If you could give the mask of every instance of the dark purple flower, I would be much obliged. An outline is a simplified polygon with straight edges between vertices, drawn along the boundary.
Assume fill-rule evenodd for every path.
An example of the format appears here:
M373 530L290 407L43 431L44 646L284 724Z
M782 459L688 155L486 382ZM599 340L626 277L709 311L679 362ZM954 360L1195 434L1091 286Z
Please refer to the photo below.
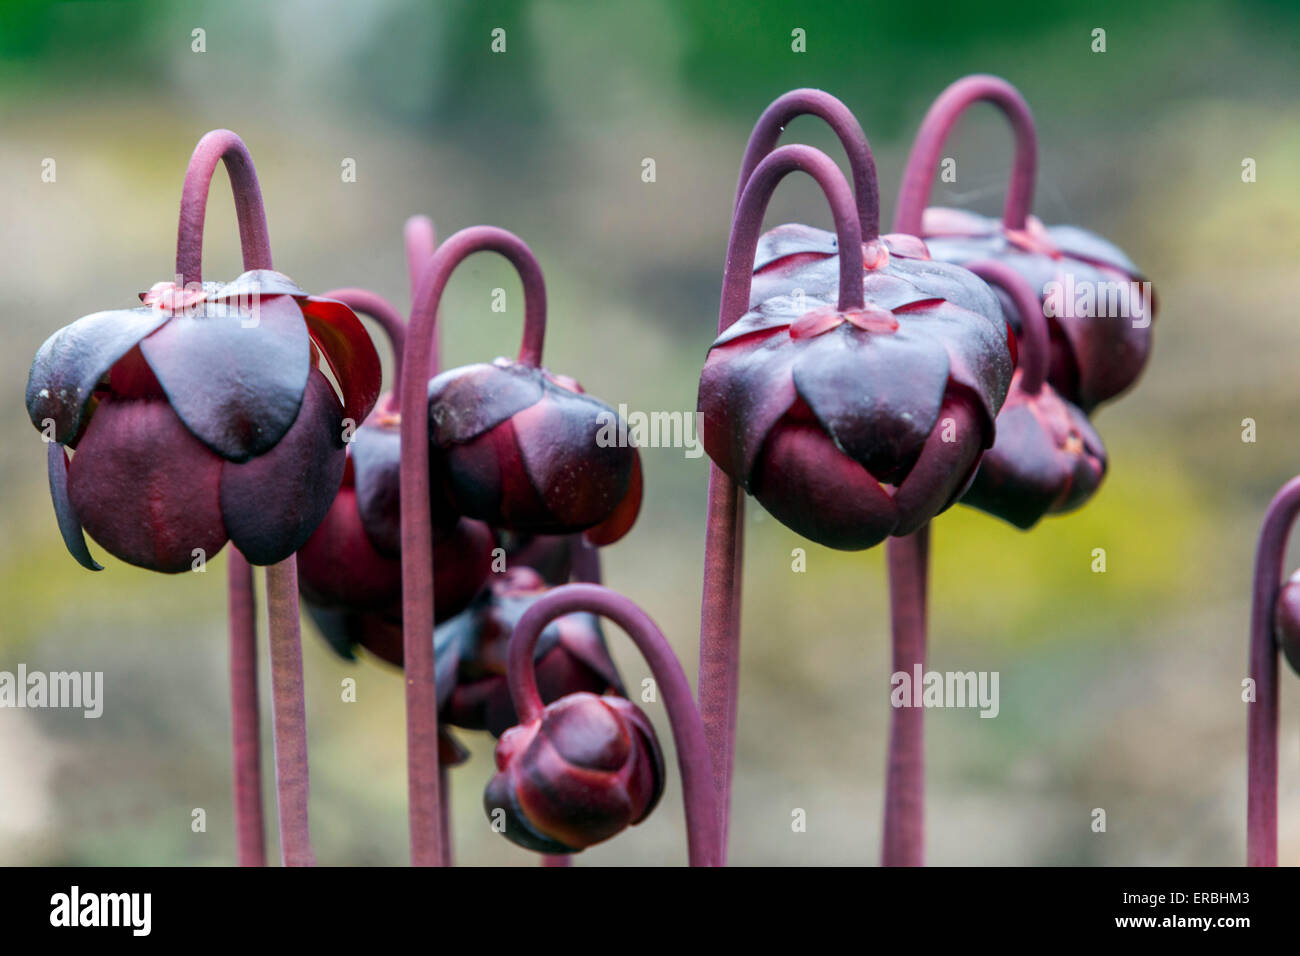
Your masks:
M1062 399L1049 384L1033 395L1021 388L1022 370L1016 371L1007 400L996 420L997 434L993 447L984 454L973 481L960 501L1004 519L1022 529L1029 529L1046 515L1065 513L1081 507L1097 490L1106 472L1107 462L1104 444L1080 409Z
M1279 593L1276 604L1274 619L1275 632L1278 644L1291 667L1300 675L1300 569L1285 582Z
M80 528L123 561L166 573L189 570L197 557L212 558L229 539L254 564L273 564L286 558L306 542L330 506L344 472L343 422L364 420L378 396L380 364L369 337L353 313L340 303L309 296L281 273L256 269L227 284L209 283L184 289L162 282L143 295L144 307L92 314L58 331L44 343L33 362L26 391L31 422L50 439L51 490L65 543L82 564L93 568ZM342 389L342 402L316 362L322 357ZM70 465L61 446L76 449Z
M1073 226L1046 226L1030 215L1023 231L1008 230L1000 220L959 210L931 207L924 212L923 235L934 259L963 265L973 260L991 258L1007 263L1029 281L1045 303L1052 342L1048 380L1062 396L1090 412L1100 404L1119 395L1136 381L1146 364L1152 344L1151 324L1157 309L1153 292L1148 302L1143 299L1145 276L1118 247L1087 231ZM999 290L1016 335L1020 333L1018 313Z
M999 77L974 74L955 81L935 99L919 128L905 169L896 212L895 229L922 236L936 260L961 264L991 259L1008 265L1029 282L1045 305L1052 344L1048 379L1062 397L1090 413L1097 405L1120 394L1137 380L1150 354L1155 302L1151 288L1132 261L1116 245L1073 225L1046 227L1031 214L1038 160L1037 133L1032 113L1017 89ZM945 143L956 123L972 105L985 101L1006 114L1016 145L1001 220L958 210L928 206L931 188ZM1018 336L1017 312L1004 292L998 291Z
M498 742L495 755L498 771L484 791L484 808L495 824L504 815L504 836L520 846L542 853L572 853L603 841L646 818L657 803L664 789L665 772L662 754L651 723L635 705L624 699L578 692L548 705L538 720L508 729Z
M507 648L513 630L525 611L548 591L545 581L532 568L514 567L496 578L466 611L439 627L435 633L439 710L443 720L458 727L500 734L518 721L507 683ZM576 613L557 618L542 632L533 657L537 681L544 703L578 692L623 694L623 686L609 653L597 618L592 614Z
M1012 302L1008 312L1021 328L1019 354L1021 365L1014 374L1008 396L996 420L996 441L985 454L962 502L999 517L1025 530L1046 515L1064 513L1080 507L1095 493L1105 475L1107 463L1104 445L1083 412L1075 405L1063 399L1046 379L1049 359L1048 332L1036 291L1011 266L999 261L983 260L969 263L969 268Z
M719 466L792 530L825 545L850 551L870 547L890 536L910 534L952 504L964 490L983 450L993 443L995 419L1012 376L1014 343L999 305L985 284L964 269L930 260L923 242L907 235L887 235L855 249L850 267L862 269L865 305L859 311L839 312L836 297L840 264L837 236L810 227L786 224L766 234L759 240L749 310L715 340L703 369L699 393L705 449Z
M550 535L582 532L596 546L614 542L630 529L639 511L642 488L639 455L634 445L603 440L601 435L619 435L617 415L604 404L586 394L575 381L522 362L499 358L493 362L466 366L443 372L429 383L431 467L440 469L449 499L458 512L513 531Z
M323 521L298 554L300 592L310 604L339 611L379 613L377 622L372 615L357 614L337 620L351 622L343 631L353 644L361 644L389 662L401 664L400 620L401 589L399 465L400 461L399 418L387 400L382 403L356 431L348 447L347 466L339 492ZM494 538L484 523L442 512L433 530L434 550L434 608L436 620L443 621L462 611L482 587L490 571ZM395 645L387 639L389 618L397 636Z

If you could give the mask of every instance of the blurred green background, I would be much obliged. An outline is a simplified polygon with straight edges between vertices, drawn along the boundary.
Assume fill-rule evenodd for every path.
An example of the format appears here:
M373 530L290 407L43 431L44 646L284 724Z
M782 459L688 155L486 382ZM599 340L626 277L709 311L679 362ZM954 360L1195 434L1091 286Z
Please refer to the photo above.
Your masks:
M823 86L855 109L875 148L887 217L911 135L931 98L962 73L988 70L1016 82L1037 113L1042 151L1036 211L1046 222L1073 222L1117 240L1155 280L1161 304L1152 364L1137 389L1097 415L1113 470L1087 510L1025 533L960 507L935 523L930 667L1001 672L1001 716L934 710L927 715L929 861L953 864L1235 864L1243 861L1246 624L1253 544L1266 501L1300 466L1296 265L1300 244L1300 8L1280 1L1047 4L825 4L816 12L777 2L357 2L5 3L0 4L0 328L7 401L0 404L0 670L104 670L107 701L99 721L62 711L0 710L0 863L231 863L224 556L205 575L157 576L106 558L102 574L83 572L64 551L47 497L43 448L21 402L29 360L45 337L79 315L131 303L134 293L172 274L179 186L192 145L210 127L233 127L252 149L264 189L277 266L310 290L363 284L407 304L400 226L411 213L431 213L443 234L483 221L513 229L532 244L546 270L551 306L546 362L610 403L642 410L689 410L714 325L734 181L746 135L765 104L791 86ZM804 543L752 506L746 556L744 659L732 859L737 863L869 863L878 860L889 663L882 549L847 555ZM305 625L314 841L322 864L400 864L407 858L401 675L370 659L346 665ZM638 527L606 554L607 582L644 605L695 675L707 466L671 448L643 451L648 491ZM478 256L455 274L444 306L446 359L456 364L514 352L521 324L517 292L505 317L490 311L491 287L519 288L503 262ZM958 183L936 186L935 201L997 211L1011 146L1003 120L981 107L963 123L947 152L958 159ZM529 864L533 859L491 832L479 804L492 759L490 738L465 734L475 759L454 773L455 850L462 864ZM685 852L676 767L666 801L648 822L581 856L581 863L681 863ZM1300 680L1282 681L1282 860L1300 861ZM230 190L219 173L209 208L205 276L240 272ZM812 181L795 177L776 194L767 222L830 222ZM818 122L802 118L785 137L842 153ZM610 638L628 683L637 686L646 669L617 632ZM807 573L791 573L791 548L808 547ZM1107 809L1108 833L1090 832L1092 808ZM1107 574L1089 571L1094 547L1108 551ZM493 28L507 30L506 54L489 51ZM190 832L194 807L208 811L207 833ZM340 681L358 681L358 702L341 702ZM1242 183L1242 158L1257 160L1258 182ZM807 833L791 832L791 809L807 811ZM1107 52L1091 52L1092 28L1107 30ZM791 52L793 28L806 30L807 53ZM43 159L56 160L57 182L41 182ZM1257 443L1240 439L1246 417L1257 421ZM275 821L267 735L268 822ZM645 157L656 160L656 182L641 181ZM206 52L192 52L193 29L205 30ZM647 708L667 741L661 705Z

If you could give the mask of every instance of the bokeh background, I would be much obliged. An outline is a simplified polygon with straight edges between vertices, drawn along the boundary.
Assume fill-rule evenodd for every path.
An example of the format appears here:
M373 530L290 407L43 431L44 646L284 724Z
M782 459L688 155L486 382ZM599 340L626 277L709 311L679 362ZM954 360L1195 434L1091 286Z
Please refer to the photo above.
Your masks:
M512 228L532 244L546 270L552 307L546 361L609 402L641 410L693 410L699 366L712 337L734 180L746 135L764 105L791 86L824 86L855 109L876 151L887 217L912 133L931 98L962 73L989 70L1016 82L1035 109L1043 148L1036 211L1046 222L1075 222L1120 242L1155 280L1161 302L1152 364L1138 388L1097 415L1113 470L1091 506L1026 533L960 507L936 522L930 667L1001 672L1001 716L934 710L927 715L929 861L944 864L1235 864L1243 861L1246 630L1253 544L1266 501L1300 466L1296 267L1300 244L1300 9L1287 2L1148 2L956 4L726 2L357 2L5 3L0 4L0 377L0 670L103 670L107 701L99 721L72 712L0 710L0 863L232 863L223 556L203 575L157 576L106 558L102 574L83 572L64 551L47 497L43 445L22 408L27 365L45 336L80 315L129 304L135 292L171 275L180 181L193 143L210 127L233 127L250 144L264 188L277 266L311 289L363 284L407 304L400 228L408 214L431 213L444 234L480 221ZM742 693L732 859L741 864L855 864L878 860L889 665L882 549L847 555L803 543L756 507L749 509ZM323 864L402 864L407 857L401 675L376 661L342 662L304 625L314 837ZM636 530L606 553L607 581L650 610L695 676L707 466L676 449L645 450L646 502ZM455 274L444 307L446 359L456 364L514 351L521 325L517 283L502 262L478 256ZM980 107L960 127L947 152L958 159L958 183L936 186L935 201L997 212L1011 149L1004 121ZM529 864L533 858L491 833L479 803L491 766L491 739L468 733L474 760L454 773L455 852L463 864ZM676 767L665 803L647 823L581 856L580 863L678 864L685 856ZM1282 861L1300 862L1300 679L1283 679ZM209 207L205 275L240 272L229 188L219 173ZM778 192L766 221L830 222L812 181L794 177ZM818 122L800 119L785 137L842 153ZM614 653L633 687L647 670L616 631ZM507 315L490 312L490 288L509 289ZM268 819L274 823L268 720L265 716ZM791 549L808 547L807 573L791 573ZM340 681L356 677L359 701L342 703ZM1092 548L1107 549L1107 573L1090 572ZM505 55L488 49L494 27L508 31ZM207 833L190 832L194 807L207 810ZM1090 831L1094 807L1108 811L1107 833ZM807 833L792 833L791 809L807 810ZM1092 28L1107 30L1107 52L1090 51ZM793 28L807 31L807 53L791 52ZM1256 420L1258 442L1242 443L1242 419ZM1242 183L1244 157L1257 161L1258 182ZM57 182L41 182L43 159L56 160ZM193 29L206 30L206 53L191 51ZM656 160L656 182L641 181L645 157ZM648 709L667 740L662 707Z

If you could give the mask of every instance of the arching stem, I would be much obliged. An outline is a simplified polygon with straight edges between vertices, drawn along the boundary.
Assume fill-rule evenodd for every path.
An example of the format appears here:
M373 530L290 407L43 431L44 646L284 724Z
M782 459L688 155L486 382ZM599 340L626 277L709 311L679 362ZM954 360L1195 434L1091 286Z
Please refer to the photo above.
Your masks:
M709 484L701 620L699 696L701 716L709 746L721 816L719 823L720 861L725 862L739 695L739 631L743 567L742 498L735 482L711 462ZM841 258L838 307L843 312L863 307L863 286L859 251L863 232L855 201L837 166L822 152L807 146L791 145L778 148L762 158L746 181L734 217L725 264L718 325L719 334L748 311L754 259L764 214L776 185L791 172L804 171L813 177L826 195L833 214Z
M284 863L307 864L314 862L307 823L308 773L295 559L291 557L266 571L272 676L280 839ZM245 143L234 133L225 129L208 132L195 147L185 174L178 224L176 270L180 284L202 282L203 229L210 183L218 162L224 162L232 184L245 270L272 268L268 229L257 175ZM252 586L237 569L242 560L231 558L230 632L233 722L244 748L237 744L232 763L236 796L236 824L241 859L265 858L264 844L260 855L254 850L254 835L261 832L259 723L256 667L247 667L243 659L255 630L253 603L240 592ZM252 818L252 793L257 793L256 818Z
M1020 387L1025 394L1036 395L1044 384L1049 364L1049 333L1042 303L1034 289L1025 278L1005 263L993 260L981 260L966 265L967 269L986 281L1003 289L1011 298L1021 316L1021 333L1018 338L1019 362L1022 372Z
M591 584L569 584L554 589L534 603L521 617L510 640L508 652L508 682L521 725L541 718L544 707L536 682L534 655L537 642L544 627L559 616L578 611L603 615L625 631L641 652L663 697L675 741L685 804L690 866L715 866L721 864L720 815L704 730L686 675L666 639L648 615L629 599L606 588Z
M183 186L178 228L176 270L182 285L203 280L201 267L206 204L211 181L218 161L224 161L233 191L245 270L272 269L269 236L260 188L250 154L238 135L229 130L219 129L205 134L197 144L189 162Z
M863 242L868 242L879 235L879 206L878 185L874 159L866 135L852 112L837 98L821 90L804 88L793 90L779 97L768 106L753 128L742 161L736 193L735 206L739 206L745 187L761 160L775 148L787 124L800 115L814 115L824 120L838 137L848 156Z
M1256 697L1248 705L1247 866L1277 866L1278 720L1279 716L1278 661L1274 615L1284 573L1283 563L1290 532L1300 510L1300 476L1285 484L1270 502L1262 526L1256 550L1250 630L1249 670Z
M476 251L495 251L506 257L516 268L524 285L525 323L519 361L534 365L540 364L545 325L545 286L539 264L524 242L505 230L480 225L458 232L443 243L425 265L417 286L403 357L403 376L400 403L408 411L401 418L400 514L403 591L404 667L406 682L408 772L412 863L430 867L442 863L441 798L438 782L438 729L433 642L433 554L429 494L429 454L428 415L412 412L427 406L427 383L423 373L429 368L438 306L450 276L458 264Z
M999 108L1010 122L1015 140L1015 154L1004 206L1003 221L1008 229L1023 230L1033 200L1037 161L1036 129L1029 107L1017 90L1003 79L989 75L972 75L953 82L932 104L921 124L905 167L895 212L894 231L922 236L922 217L929 200L932 184L947 137L962 114L975 102L988 102Z

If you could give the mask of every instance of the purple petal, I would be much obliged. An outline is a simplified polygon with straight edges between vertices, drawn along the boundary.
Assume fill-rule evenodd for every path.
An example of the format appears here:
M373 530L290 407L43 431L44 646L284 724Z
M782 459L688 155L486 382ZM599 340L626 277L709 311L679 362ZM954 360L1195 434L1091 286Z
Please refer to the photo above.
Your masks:
M219 484L222 462L189 432L165 400L102 400L81 439L68 471L68 495L76 515L92 538L116 557L142 568L170 573L190 571L197 556L210 561L227 542L219 500Z
M810 340L793 367L793 381L798 392L839 447L881 481L894 482L907 473L917 458L937 419L949 379L949 358L941 341L910 325L901 325L894 333L867 333L846 324L831 332Z
M318 347L341 387L344 398L344 415L358 426L370 413L381 393L382 370L378 355L368 332L352 310L342 303L320 298L308 297L300 303L310 336Z
M81 524L68 498L67 479L68 467L67 454L63 447L55 442L47 442L48 474L50 491L59 530L70 553L83 567L93 571L103 570L102 566L95 561L88 550Z
M763 342L747 341L712 347L703 368L698 393L697 409L703 416L702 440L709 456L733 479L748 488L755 461L771 428L793 405L797 397L791 371L799 350L784 332L778 332Z
M325 516L341 484L346 463L342 431L342 409L331 384L319 370L312 369L297 419L272 450L242 463L225 462L222 469L220 498L222 514L231 539L251 563L266 566L286 559L305 544Z
M189 314L179 314L141 343L141 350L180 418L195 436L223 458L241 463L274 447L296 421L310 367L310 340L301 309L292 297L281 295L258 300L256 312L226 304L206 305Z
M48 338L38 351L30 370L26 393L26 402L31 422L41 430L46 419L54 420L54 440L63 445L74 439L81 430L85 408L97 384L115 363L138 343L169 320L168 312L146 308L100 312L86 316L61 329Z
M430 437L435 446L444 447L454 443L466 442L493 428L542 398L544 377L542 370L503 360L490 364L482 363L453 369L442 373L429 382Z

